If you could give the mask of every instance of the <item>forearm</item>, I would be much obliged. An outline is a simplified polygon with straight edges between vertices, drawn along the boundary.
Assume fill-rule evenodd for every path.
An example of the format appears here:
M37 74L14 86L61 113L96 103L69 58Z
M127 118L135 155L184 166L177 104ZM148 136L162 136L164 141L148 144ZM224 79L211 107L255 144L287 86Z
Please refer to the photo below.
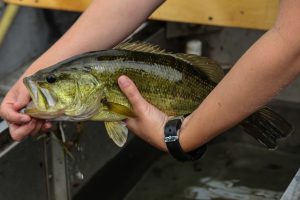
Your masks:
M40 69L49 66L74 55L89 51L107 49L117 44L125 38L147 19L150 14L164 1L162 0L153 0L149 1L133 0L121 0L123 1L115 0L94 0L84 13L80 17L72 27L47 51L30 66L26 72L26 75L31 74Z
M232 69L217 86L212 92L195 111L187 122L182 128L180 140L184 150L189 151L207 142L219 134L230 128L238 123L265 104L283 88L294 79L299 74L300 68L300 47L288 42L276 28L268 32L253 45L241 58ZM194 138L202 138L197 140Z

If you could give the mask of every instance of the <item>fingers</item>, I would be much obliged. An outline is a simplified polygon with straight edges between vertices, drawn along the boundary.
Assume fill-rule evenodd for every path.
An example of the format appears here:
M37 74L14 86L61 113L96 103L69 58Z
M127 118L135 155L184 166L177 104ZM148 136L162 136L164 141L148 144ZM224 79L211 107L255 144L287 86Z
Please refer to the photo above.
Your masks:
M27 90L24 87L24 90L20 89L20 91L16 97L16 100L13 105L15 110L20 110L26 106L29 102L30 100L30 96Z
M10 133L13 140L20 141L29 135L35 136L33 135L35 135L41 131L43 132L47 132L52 126L53 125L49 122L45 122L44 120L32 119L29 123L20 125L14 124L9 124Z
M29 135L33 135L37 134L41 130L48 130L46 129L51 126L47 125L44 120L33 119L29 116L25 114L18 112L27 105L30 100L30 96L28 92L21 81L17 81L16 83L6 95L1 104L0 109L0 116L8 122L11 136L13 139L19 141Z
M5 98L4 98L0 107L0 114L4 119L10 123L20 124L27 123L32 119L29 116L25 114L19 113L19 110L26 106L29 101L30 98L28 94L23 92L19 92L19 90L15 91L13 90L14 88L12 90L8 92Z
M26 137L27 136L35 130L36 124L37 123L35 119L32 119L29 123L20 125L16 124L9 124L10 133L13 140L19 141Z
M22 124L27 123L31 120L30 116L29 116L25 114L20 113L13 108L15 107L11 104L6 104L2 106L1 107L1 111L0 113L2 117L3 118L10 123L18 124Z
M127 77L123 75L119 77L118 82L119 86L122 91L126 96L133 107L135 111L144 111L147 107L148 102L142 97L134 83Z
M34 136L41 131L41 129L44 123L44 121L40 120L36 120L34 128L30 133L31 136Z
M51 129L52 128L52 124L49 122L45 122L41 128L41 131L44 132L48 132L50 128Z

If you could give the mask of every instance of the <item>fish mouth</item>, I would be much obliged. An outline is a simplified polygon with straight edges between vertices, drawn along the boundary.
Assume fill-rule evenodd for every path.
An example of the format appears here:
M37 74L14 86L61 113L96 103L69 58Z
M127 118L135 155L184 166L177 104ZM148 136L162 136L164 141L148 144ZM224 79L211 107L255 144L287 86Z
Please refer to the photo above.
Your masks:
M40 109L44 110L55 106L56 102L56 100L47 88L39 87L34 81L29 78L31 77L25 77L23 81L30 94L30 95L35 107L38 109Z
M38 90L36 85L29 77L25 77L23 80L24 85L25 85L29 92L32 100L36 103L37 102L35 102L38 97L37 98Z

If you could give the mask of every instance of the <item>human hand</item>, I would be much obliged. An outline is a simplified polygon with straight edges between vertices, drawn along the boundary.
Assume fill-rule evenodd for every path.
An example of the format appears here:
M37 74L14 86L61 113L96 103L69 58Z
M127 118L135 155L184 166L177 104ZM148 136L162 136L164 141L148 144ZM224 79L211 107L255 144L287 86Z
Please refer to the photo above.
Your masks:
M0 106L0 116L7 121L12 139L19 141L29 135L33 135L37 134L40 130L45 131L51 127L51 123L47 122L43 120L34 119L29 116L18 112L28 104L30 100L30 96L27 90L22 81L22 76L8 92L2 102Z
M167 151L167 148L164 142L164 127L169 117L164 113L146 101L141 95L133 82L129 78L125 76L121 76L118 80L119 87L122 91L127 97L133 108L134 113L136 114L136 118L128 118L126 122L128 128L141 138L154 146L164 151Z

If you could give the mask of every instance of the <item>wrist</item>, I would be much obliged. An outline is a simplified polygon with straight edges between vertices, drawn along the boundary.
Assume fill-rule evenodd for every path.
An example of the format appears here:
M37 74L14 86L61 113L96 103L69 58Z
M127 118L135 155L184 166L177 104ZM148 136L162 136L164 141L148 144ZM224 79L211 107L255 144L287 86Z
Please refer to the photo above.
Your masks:
M192 161L200 159L206 150L206 145L203 145L190 152L185 152L182 148L181 144L180 143L180 134L181 136L180 130L182 123L184 119L181 115L180 117L177 117L169 119L164 128L164 141L167 147L169 154L173 156L176 160L184 162L185 161Z
M163 121L163 122L158 132L159 134L157 138L156 147L165 152L168 152L168 149L165 142L164 141L164 128L169 119L167 116Z

